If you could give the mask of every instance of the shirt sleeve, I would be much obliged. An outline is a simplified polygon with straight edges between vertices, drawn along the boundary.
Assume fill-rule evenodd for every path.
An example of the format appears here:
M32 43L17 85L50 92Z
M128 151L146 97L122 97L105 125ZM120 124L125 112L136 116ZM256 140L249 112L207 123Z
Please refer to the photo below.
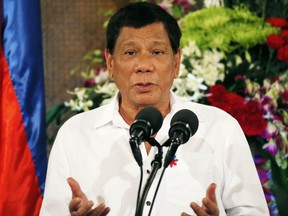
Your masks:
M269 211L257 172L249 146L245 136L240 126L236 120L230 125L229 134L225 144L224 159L225 178L225 182L222 196L222 200L227 213L227 215L247 215L260 216L269 215Z
M67 178L71 175L69 175L70 171L65 151L61 142L64 136L61 132L61 128L54 143L50 154L49 159L44 196L40 212L40 216L70 215L68 206L71 199L72 195L70 188L67 182Z

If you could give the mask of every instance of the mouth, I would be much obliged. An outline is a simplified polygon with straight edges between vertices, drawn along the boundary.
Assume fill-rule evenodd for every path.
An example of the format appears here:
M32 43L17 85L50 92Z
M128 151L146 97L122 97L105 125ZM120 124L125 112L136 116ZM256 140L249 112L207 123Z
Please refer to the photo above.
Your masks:
M150 82L144 82L146 83L142 82L139 82L141 83L137 83L133 86L137 89L136 90L143 93L144 92L148 92L152 90L154 86L154 84Z
M137 86L146 86L153 85L153 83L149 82L147 82L143 83L145 82L142 82L134 84Z

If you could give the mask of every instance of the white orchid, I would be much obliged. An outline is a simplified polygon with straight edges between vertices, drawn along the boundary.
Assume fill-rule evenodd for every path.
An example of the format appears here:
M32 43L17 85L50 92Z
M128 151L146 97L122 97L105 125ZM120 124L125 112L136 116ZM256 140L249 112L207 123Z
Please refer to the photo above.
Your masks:
M105 69L100 69L97 76L95 76L95 80L94 78L96 84L101 84L107 82L109 79L109 75L107 70Z
M207 7L216 7L223 6L224 5L224 1L222 0L204 0L204 6Z

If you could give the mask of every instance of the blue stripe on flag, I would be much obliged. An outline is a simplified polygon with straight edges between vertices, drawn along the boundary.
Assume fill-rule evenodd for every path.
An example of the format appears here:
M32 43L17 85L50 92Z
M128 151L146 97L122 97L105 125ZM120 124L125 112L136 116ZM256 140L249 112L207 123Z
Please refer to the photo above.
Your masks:
M24 125L29 146L36 168L39 184L42 193L43 195L47 164L46 145L45 120L45 107L44 84L43 58L42 51L41 25L40 6L39 0L21 0L15 1L7 0L3 0L3 6L2 29L4 29L3 36L3 45L4 51L9 67L11 77L21 109Z

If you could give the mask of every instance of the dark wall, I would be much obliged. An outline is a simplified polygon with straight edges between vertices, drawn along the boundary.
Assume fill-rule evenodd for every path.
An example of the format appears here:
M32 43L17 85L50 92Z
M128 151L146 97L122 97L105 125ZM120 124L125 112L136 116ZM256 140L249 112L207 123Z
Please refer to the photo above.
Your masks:
M91 50L99 48L102 49L105 47L105 30L103 27L103 23L107 18L102 14L99 11L115 10L130 1L126 0L104 0L52 0L41 0L42 27L43 37L43 46L45 77L46 105L46 109L49 109L52 105L60 103L70 98L69 94L67 94L67 90L71 90L77 86L81 86L83 81L80 77L70 75L70 71L79 65L84 54Z

